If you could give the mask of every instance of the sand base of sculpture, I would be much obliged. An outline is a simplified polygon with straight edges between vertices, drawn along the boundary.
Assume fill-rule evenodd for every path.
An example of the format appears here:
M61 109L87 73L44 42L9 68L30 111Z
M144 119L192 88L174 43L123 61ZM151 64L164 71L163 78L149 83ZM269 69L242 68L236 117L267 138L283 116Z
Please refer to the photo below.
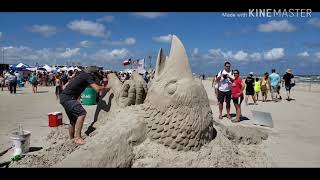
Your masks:
M143 105L137 105L128 107L121 109L115 108L107 112L101 111L99 117L105 117L98 120L94 126L95 130L89 136L85 136L86 144L82 146L78 146L68 139L68 126L60 126L47 137L48 141L48 146L42 150L32 154L28 154L20 161L11 163L9 167L271 167L266 155L262 152L261 141L267 138L267 134L255 128L238 126L225 126L215 122L214 125L216 132L215 138L210 142L201 147L199 151L179 151L168 148L151 140L146 134L146 124L143 117L145 113L142 109ZM87 130L89 126L83 128Z

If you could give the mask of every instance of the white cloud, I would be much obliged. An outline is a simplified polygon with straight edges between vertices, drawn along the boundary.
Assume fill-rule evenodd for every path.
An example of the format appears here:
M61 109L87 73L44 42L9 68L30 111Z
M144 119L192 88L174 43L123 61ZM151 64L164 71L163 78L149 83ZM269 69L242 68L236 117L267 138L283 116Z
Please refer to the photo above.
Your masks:
M192 54L193 55L198 55L199 53L199 49L198 48L194 48Z
M123 48L121 49L115 49L111 51L106 49L100 50L99 51L95 53L94 57L96 60L103 61L111 61L116 60L123 59L129 55L129 51L127 49Z
M252 53L250 56L251 59L257 61L261 60L262 58L262 57L261 53L259 53L255 52L257 53Z
M91 46L92 44L90 41L86 40L85 41L81 41L79 44L80 46L86 48Z
M244 61L248 60L249 56L249 54L241 50L237 52L234 56L234 58L235 60Z
M268 60L274 60L282 58L284 55L284 49L282 48L274 48L264 53L255 52L253 53L245 52L244 50L240 50L235 53L234 53L231 51L224 51L219 48L217 49L210 49L208 50L208 54L205 54L203 57L206 59L223 60L227 60L246 61L250 61L248 60L255 61L259 61L263 59Z
M48 37L56 34L57 32L57 28L55 26L45 25L33 25L30 29L30 31L34 33L38 33L44 36L44 37Z
M280 59L285 56L284 49L282 48L274 48L264 53L264 59L269 60L275 60Z
M208 50L209 54L208 57L210 57L218 59L222 58L223 59L229 59L233 58L233 54L232 51L228 51L226 52L222 51L219 47L219 49L210 49Z
M320 59L320 52L318 52L314 54L316 58Z
M166 35L157 37L153 37L153 40L157 42L166 43L170 43L172 38L172 35L170 34Z
M71 22L66 26L69 28L74 31L77 31L81 33L81 34L90 35L96 37L102 37L106 36L106 30L104 25L102 24L90 21L82 20L76 20Z
M305 52L299 53L298 56L303 57L309 57L310 56L308 52L306 50Z
M125 40L116 41L112 41L111 44L114 45L134 45L136 43L136 39L131 37L128 37L130 38L126 38Z
M280 21L272 20L265 24L262 24L258 25L258 29L257 30L261 32L291 32L296 31L297 28L295 26L288 22L288 20L284 20Z
M320 19L318 18L313 18L308 21L306 22L309 24L315 27L316 27L320 28Z
M137 13L132 13L133 15L146 18L149 19L153 19L163 16L167 15L168 13L152 12L141 12Z
M74 56L79 55L80 51L80 48L73 48L75 49L66 48L66 50L64 52L60 53L60 57L65 58L70 58Z
M99 19L98 17L97 22L105 22L109 23L113 22L114 18L114 16L105 16L100 18Z
M10 46L11 47L5 47L5 63L14 64L22 62L33 66L37 61L40 65L49 64L47 65L59 64L63 65L67 63L67 62L72 63L80 63L83 65L106 65L108 66L113 64L115 66L123 64L113 60L121 60L133 55L125 48L121 49L105 50L99 50L95 52L88 54L85 52L80 51L80 48L49 48L35 49L28 47L22 46L18 47L14 47Z

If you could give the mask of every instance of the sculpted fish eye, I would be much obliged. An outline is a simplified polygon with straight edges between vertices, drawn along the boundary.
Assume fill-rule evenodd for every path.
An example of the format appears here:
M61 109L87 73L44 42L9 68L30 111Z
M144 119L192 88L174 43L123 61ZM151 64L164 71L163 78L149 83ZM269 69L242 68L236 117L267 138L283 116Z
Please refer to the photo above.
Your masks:
M170 81L166 86L167 87L165 87L168 94L170 95L174 94L177 88L177 85L175 79L174 81Z

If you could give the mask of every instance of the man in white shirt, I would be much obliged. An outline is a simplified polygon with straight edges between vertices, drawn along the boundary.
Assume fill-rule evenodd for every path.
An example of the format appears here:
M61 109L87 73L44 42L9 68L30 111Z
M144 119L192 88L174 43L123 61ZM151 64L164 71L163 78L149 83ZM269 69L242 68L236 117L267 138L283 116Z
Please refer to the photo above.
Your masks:
M231 91L232 82L234 79L234 77L230 69L231 68L231 64L229 62L225 62L224 67L224 69L219 72L217 77L218 87L218 92L219 110L219 119L222 119L223 102L226 102L226 106L227 116L228 119L231 119L230 112Z

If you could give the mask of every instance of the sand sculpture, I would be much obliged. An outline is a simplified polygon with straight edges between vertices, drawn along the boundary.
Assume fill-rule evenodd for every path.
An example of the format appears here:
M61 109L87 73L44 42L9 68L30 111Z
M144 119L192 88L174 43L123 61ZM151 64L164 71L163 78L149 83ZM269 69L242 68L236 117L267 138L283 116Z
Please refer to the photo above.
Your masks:
M149 137L157 142L173 149L182 150L199 150L202 145L213 139L214 132L213 125L212 112L209 105L209 101L205 90L201 82L193 78L186 52L180 40L176 36L172 36L172 43L169 57L165 59L162 49L159 50L156 67L155 75L147 95L143 108L146 112L145 119L148 128L147 132Z
M113 91L115 95L114 97L115 101L120 108L132 105L142 104L145 98L144 106L141 108L147 112L144 116L144 120L147 124L147 134L153 140L170 148L180 150L199 150L202 145L213 139L213 125L212 112L209 105L209 101L205 90L201 82L193 78L188 58L182 43L176 36L172 36L172 43L169 57L165 58L162 48L159 51L154 78L148 92L146 100L145 97L147 90L146 84L137 72L134 72L130 80L126 81L122 85L118 78L113 74L108 77Z
M234 131L225 127L219 127L218 123L213 120L212 112L209 105L209 100L201 81L193 78L185 50L181 42L177 37L173 35L170 54L166 59L161 48L159 52L154 77L147 87L140 75L134 72L131 79L122 84L113 73L108 76L112 94L108 93L98 104L94 123L85 129L95 126L95 131L86 137L87 144L79 147L67 140L67 127L60 128L48 137L51 145L36 155L29 155L17 163L10 165L14 167L121 167L155 167L186 166L190 167L249 166L259 160L265 166L266 159L258 150L251 157L247 157L246 153L242 153L232 139L248 139L249 145L251 137L242 137L241 133L232 132L249 131L246 128ZM254 144L259 144L261 139L266 139L265 134L258 134Z

